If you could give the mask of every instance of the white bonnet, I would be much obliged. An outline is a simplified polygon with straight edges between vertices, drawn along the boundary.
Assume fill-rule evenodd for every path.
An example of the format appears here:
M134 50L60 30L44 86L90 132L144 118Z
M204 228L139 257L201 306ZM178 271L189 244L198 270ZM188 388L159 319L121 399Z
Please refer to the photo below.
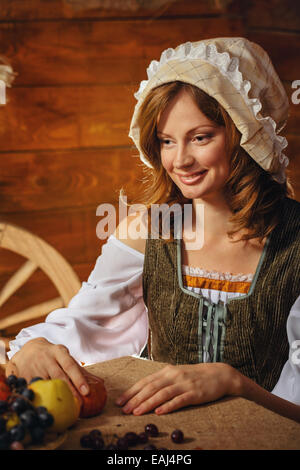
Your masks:
M139 108L150 90L160 85L174 81L180 81L195 85L214 98L220 103L230 116L241 134L240 144L251 157L264 169L272 174L273 178L280 182L285 182L285 169L289 162L283 151L287 144L286 138L278 135L285 125L288 118L289 106L288 97L268 55L262 47L242 37L224 37L183 44L174 49L170 48L162 53L159 61L152 61L147 70L148 79L141 82L139 90L135 95L137 101L131 123L129 135L132 139L140 153L140 157L144 164L151 167L150 163L143 154L139 145L140 132L137 123Z

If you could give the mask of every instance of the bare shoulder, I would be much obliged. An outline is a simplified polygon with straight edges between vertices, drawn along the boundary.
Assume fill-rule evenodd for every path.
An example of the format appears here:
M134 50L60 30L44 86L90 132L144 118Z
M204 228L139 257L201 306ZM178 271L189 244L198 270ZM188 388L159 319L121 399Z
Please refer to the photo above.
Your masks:
M145 250L147 235L147 225L145 225L143 218L144 213L139 212L138 214L129 215L122 220L117 227L113 235L119 240L123 243L132 248L144 254Z

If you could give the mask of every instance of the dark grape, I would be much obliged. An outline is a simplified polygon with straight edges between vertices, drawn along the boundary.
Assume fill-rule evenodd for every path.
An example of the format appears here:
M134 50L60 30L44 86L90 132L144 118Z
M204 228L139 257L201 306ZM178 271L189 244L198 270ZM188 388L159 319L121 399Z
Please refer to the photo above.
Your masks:
M173 431L171 435L171 438L174 443L182 443L184 439L184 435L182 431L178 429L177 429Z
M145 432L150 436L155 437L159 434L157 426L154 424L147 424L145 427Z
M91 443L92 449L96 450L100 450L104 449L105 445L104 441L102 437L96 437L92 439L91 438Z
M29 409L20 414L20 419L22 424L24 424L24 426L28 428L32 428L36 426L38 423L38 419L37 415L34 410Z
M26 387L27 387L27 383L26 379L22 377L18 377L16 383L16 385L15 385L17 389L22 389Z
M7 432L3 432L5 433L0 434L0 450L7 450L9 448L10 442L9 433Z
M148 434L146 432L142 432L138 435L139 441L139 443L147 443L148 441Z
M50 427L53 424L54 420L53 416L45 409L45 411L39 411L37 414L39 424L44 428Z
M156 447L153 445L149 444L142 449L144 450L156 450Z
M6 419L4 417L0 417L0 434L4 432L5 432L6 428Z
M6 410L7 412L8 407L8 403L4 400L0 400L0 414L5 412Z
M44 412L48 412L47 408L43 406L38 406L40 407L36 407L35 410L37 414Z
M91 448L95 450L102 450L104 447L104 440L103 440L101 431L97 429L93 429L93 430L89 432L89 436L91 444Z
M14 388L16 386L17 382L18 379L16 375L10 374L12 375L9 375L6 379L6 383L11 387L9 388Z
M134 432L127 432L124 437L127 441L129 448L130 446L134 446L138 443L139 439L138 435Z
M33 390L25 388L22 392L22 396L23 396L29 400L32 401L34 398L34 394Z
M91 439L102 437L102 435L101 431L97 429L94 429L89 432L89 437L90 435Z
M9 432L10 436L10 440L13 442L14 441L21 441L25 438L26 430L24 426L25 425L20 424L11 428Z
M118 450L117 445L116 445L112 443L110 444L109 444L103 449L106 450Z
M18 415L25 411L28 407L27 401L23 398L21 397L17 397L11 405L11 410L16 412Z
M30 429L30 433L32 438L33 443L40 443L43 441L45 434L45 429L40 426L36 426Z
M92 441L89 435L87 434L83 434L80 439L80 443L81 447L86 448L91 448L92 446Z
M128 442L126 438L124 437L122 437L118 439L116 444L119 451L120 450L127 450L128 448Z

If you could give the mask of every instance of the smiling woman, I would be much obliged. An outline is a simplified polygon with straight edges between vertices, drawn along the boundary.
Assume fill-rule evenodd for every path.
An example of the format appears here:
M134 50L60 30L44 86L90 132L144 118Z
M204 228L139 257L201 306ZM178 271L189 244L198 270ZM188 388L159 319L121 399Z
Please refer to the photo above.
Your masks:
M187 250L186 234L178 238L174 229L169 238L153 237L148 231L145 243L130 238L120 239L121 224L105 245L88 280L66 308L53 311L44 323L23 330L11 344L7 372L14 371L29 378L33 375L69 378L77 390L86 383L82 371L75 361L88 364L126 355L146 355L150 359L168 364L165 368L140 380L118 398L117 403L127 413L138 415L154 410L159 415L187 406L211 402L228 395L241 396L300 422L300 371L291 354L295 340L300 339L300 204L294 200L286 169L288 160L283 153L287 141L278 134L287 120L289 105L288 98L266 52L259 46L244 38L223 37L185 44L163 52L159 61L152 61L147 70L149 80L144 80L135 96L137 100L130 127L130 134L146 167L145 191L137 194L139 201L148 208L155 204L191 206L195 212L203 205L205 217L193 228L198 232L204 228L204 242L201 248Z

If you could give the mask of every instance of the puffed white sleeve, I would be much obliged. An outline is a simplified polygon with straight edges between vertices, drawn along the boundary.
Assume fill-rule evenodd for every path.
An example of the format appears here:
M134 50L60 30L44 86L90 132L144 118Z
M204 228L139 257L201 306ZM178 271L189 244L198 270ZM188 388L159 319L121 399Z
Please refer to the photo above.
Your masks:
M9 343L10 349L7 354L9 359L28 341L34 338L43 337L53 344L63 344L69 349L70 355L80 363L90 364L128 355L140 355L147 343L148 333L148 312L143 300L142 290L142 278L144 255L123 243L115 237L111 235L103 246L101 255L97 258L95 266L87 281L82 283L80 290L71 300L66 308L56 309L47 316L45 322L22 329L13 341Z
M300 296L299 296L290 311L287 322L287 332L290 349L289 352L289 358L283 368L278 382L272 391L272 393L282 398L298 405L300 405Z

